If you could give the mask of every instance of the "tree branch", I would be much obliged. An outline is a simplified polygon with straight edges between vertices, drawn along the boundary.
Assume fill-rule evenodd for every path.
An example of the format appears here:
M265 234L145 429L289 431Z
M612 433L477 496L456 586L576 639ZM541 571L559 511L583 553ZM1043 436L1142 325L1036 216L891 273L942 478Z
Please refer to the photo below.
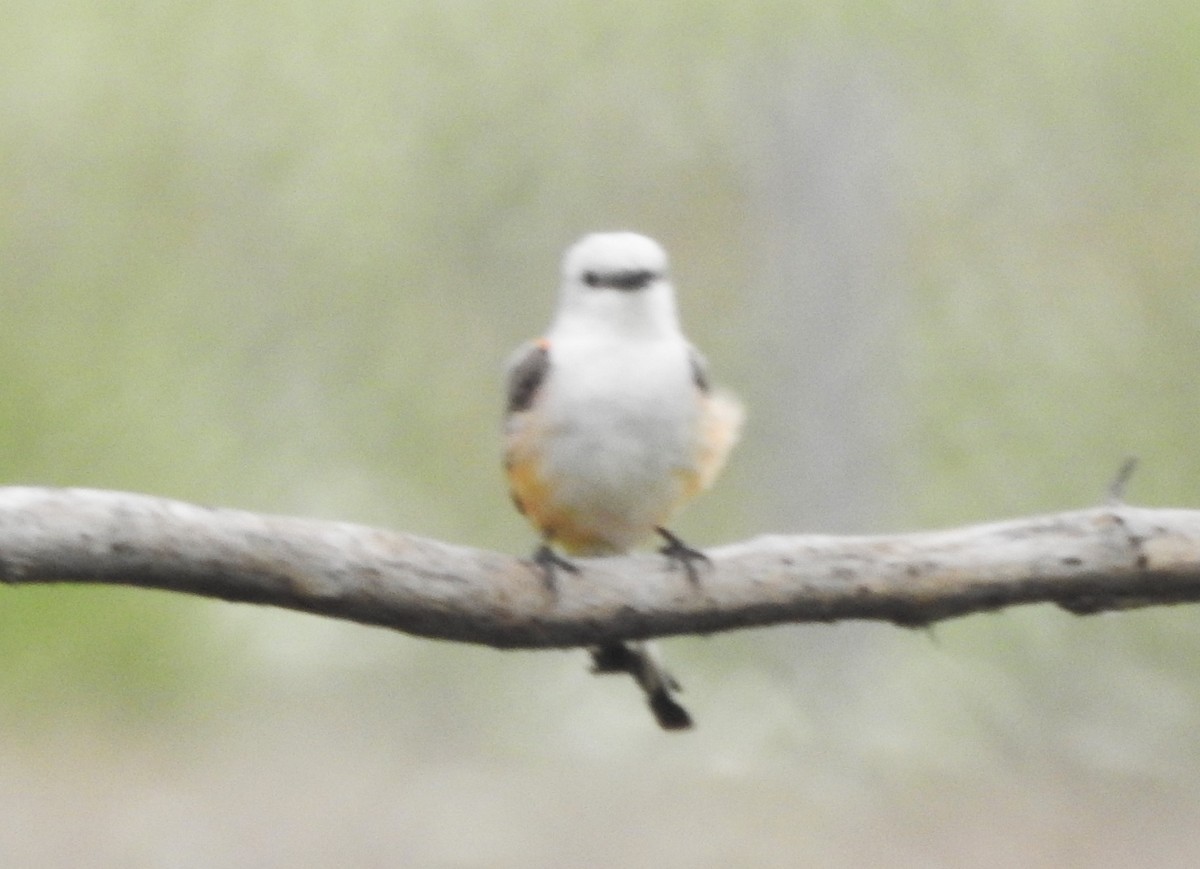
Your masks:
M1138 508L1115 502L1092 509L937 531L865 537L767 536L707 551L713 563L701 567L698 586L654 554L578 561L583 571L562 578L555 593L547 589L538 570L520 558L363 526L210 508L136 494L79 489L0 487L0 581L11 583L91 582L145 587L276 606L401 630L415 635L508 648L591 646L622 639L713 632L779 623L871 619L912 626L1018 604L1052 602L1076 614L1200 600L1200 510Z

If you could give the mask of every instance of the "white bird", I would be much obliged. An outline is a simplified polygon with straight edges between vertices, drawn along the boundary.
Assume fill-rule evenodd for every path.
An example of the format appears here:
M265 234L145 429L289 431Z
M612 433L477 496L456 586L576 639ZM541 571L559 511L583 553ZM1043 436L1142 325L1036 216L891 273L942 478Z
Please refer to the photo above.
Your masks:
M534 557L553 587L556 568L574 573L579 569L551 547L572 555L599 556L625 553L657 533L667 542L660 551L683 564L691 581L698 581L694 561L707 559L667 530L666 523L687 500L710 485L721 470L742 426L743 410L735 397L711 387L705 360L687 340L680 328L665 250L651 238L630 232L588 234L569 249L564 258L557 314L545 335L520 347L509 362L504 462L514 504L540 531L543 540ZM659 664L648 644L616 644L592 650L597 672L627 671L639 681L661 726L670 730L689 726L690 717L671 695L678 686Z

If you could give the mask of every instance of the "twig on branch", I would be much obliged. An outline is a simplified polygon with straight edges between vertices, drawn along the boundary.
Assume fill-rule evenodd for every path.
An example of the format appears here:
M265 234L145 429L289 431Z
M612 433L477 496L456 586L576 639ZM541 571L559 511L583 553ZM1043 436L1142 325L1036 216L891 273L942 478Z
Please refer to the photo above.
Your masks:
M1125 503L1126 491L1130 480L1138 464L1137 456L1129 456L1123 462L1109 486L1107 502L1111 505Z
M210 508L142 495L97 490L0 487L0 581L11 583L89 582L138 586L283 607L395 629L422 636L508 648L594 646L618 640L710 632L783 623L870 619L910 626L1020 604L1050 602L1076 613L1200 600L1200 510L1135 508L1117 502L1093 509L938 531L865 537L767 536L707 551L712 561L696 585L655 555L578 560L582 573L564 578L552 595L535 567L516 557L363 526Z

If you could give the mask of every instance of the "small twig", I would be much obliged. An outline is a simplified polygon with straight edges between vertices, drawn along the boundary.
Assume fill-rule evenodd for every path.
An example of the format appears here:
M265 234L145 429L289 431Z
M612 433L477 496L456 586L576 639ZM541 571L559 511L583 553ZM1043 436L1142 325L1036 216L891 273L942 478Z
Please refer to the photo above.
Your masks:
M644 693L657 722L665 730L679 730L691 728L693 723L689 713L677 700L674 695L682 689L680 683L664 668L653 643L615 643L592 649L593 672L598 674L625 673L632 677Z
M1126 503L1125 497L1128 484L1137 467L1139 461L1136 456L1129 456L1124 460L1110 484L1107 491L1107 503L1111 505L1121 505Z

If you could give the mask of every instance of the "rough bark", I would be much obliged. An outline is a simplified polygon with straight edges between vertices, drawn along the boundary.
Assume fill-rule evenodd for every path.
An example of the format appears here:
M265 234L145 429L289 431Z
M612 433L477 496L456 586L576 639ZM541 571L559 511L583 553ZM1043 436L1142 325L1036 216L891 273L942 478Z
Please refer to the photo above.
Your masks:
M944 530L877 536L766 536L709 550L696 584L658 555L579 560L579 574L565 574L552 592L526 559L375 528L198 506L139 494L79 489L0 487L0 580L9 583L91 582L146 587L287 608L401 630L415 635L508 648L594 646L617 640L712 632L783 623L869 619L909 626L1020 604L1050 602L1077 614L1200 600L1200 510L1142 508L1116 503L1091 509Z

